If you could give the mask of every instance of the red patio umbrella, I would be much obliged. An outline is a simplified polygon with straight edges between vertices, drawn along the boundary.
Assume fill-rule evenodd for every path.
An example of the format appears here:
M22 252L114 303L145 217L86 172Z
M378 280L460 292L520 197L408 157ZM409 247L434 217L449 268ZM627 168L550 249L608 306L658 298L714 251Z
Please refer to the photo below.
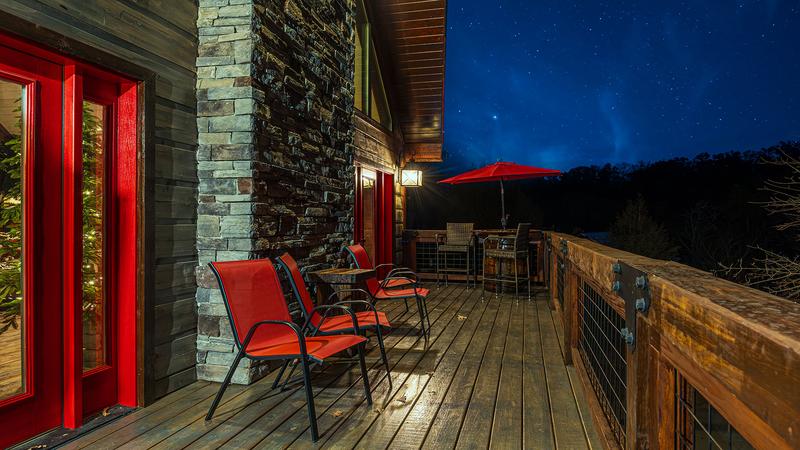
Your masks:
M535 178L550 176L556 176L562 173L558 170L534 167L522 165L511 162L498 162L478 169L473 170L439 181L439 183L452 184L460 184L496 181L500 181L501 203L502 213L501 224L504 229L506 228L506 218L504 198L504 181Z

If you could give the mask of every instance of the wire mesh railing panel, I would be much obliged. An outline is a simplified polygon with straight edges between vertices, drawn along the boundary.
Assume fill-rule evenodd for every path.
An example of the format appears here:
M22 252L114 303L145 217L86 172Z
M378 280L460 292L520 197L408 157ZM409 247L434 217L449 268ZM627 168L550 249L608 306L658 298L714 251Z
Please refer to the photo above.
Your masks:
M473 269L474 263L472 259L472 251L467 252L463 252L441 251L439 254L439 267L440 271L455 271L463 273L467 267L467 261L469 257L469 263L470 273Z
M676 370L675 383L675 449L682 450L745 450L753 448L723 416Z
M436 273L436 242L427 242L415 241L416 249L416 271L420 273Z
M577 303L580 326L578 349L585 367L592 388L596 395L615 438L621 448L625 448L627 409L627 376L626 346L620 331L625 325L625 321L602 295L587 282L582 279L579 284L580 290Z

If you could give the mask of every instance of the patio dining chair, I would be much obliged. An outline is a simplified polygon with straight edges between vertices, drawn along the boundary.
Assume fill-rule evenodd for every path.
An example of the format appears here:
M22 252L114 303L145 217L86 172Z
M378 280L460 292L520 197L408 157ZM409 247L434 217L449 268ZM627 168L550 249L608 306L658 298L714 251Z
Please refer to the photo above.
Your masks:
M421 332L427 340L430 332L430 322L428 315L426 300L430 290L420 287L418 277L414 272L407 268L395 266L394 264L382 264L374 267L363 245L355 244L346 248L358 269L375 269L382 266L389 266L394 267L384 279L379 280L377 274L366 281L366 291L374 303L380 300L403 300L408 312L408 300L416 300L420 318Z
M448 286L449 274L454 273L464 273L466 278L467 287L469 288L470 275L476 275L473 279L473 287L475 286L477 273L474 267L475 239L473 232L474 223L449 223L448 221L445 234L436 233L435 237L436 247L436 265L437 287L440 282L440 275L443 276L445 285ZM448 256L451 254L464 254L465 266L461 267L448 267Z
M318 431L310 378L311 367L338 353L353 348L357 349L366 398L370 406L372 402L364 355L365 337L361 336L356 316L351 309L341 305L317 306L311 314L324 311L320 326L324 323L330 310L342 310L350 316L354 333L328 336L306 336L301 328L292 322L276 270L268 259L242 261L214 262L208 264L218 281L238 351L230 368L206 416L206 421L211 419L242 357L259 361L270 360L299 360L302 366L308 413L313 441L318 441Z
M355 312L358 329L354 328L350 317L346 314L328 316L327 320L323 320L323 316L314 308L314 304L300 269L295 259L289 253L285 253L276 259L278 264L285 273L297 300L306 323L304 327L314 336L336 335L343 334L356 334L360 331L373 330L376 334L382 359L391 384L390 369L383 339L383 331L391 328L388 318L384 312L379 312L372 303L366 300L352 299L340 299L333 304L350 306L361 305L368 310ZM329 296L327 304L342 293L348 292L352 293L357 292L368 293L362 289L340 289ZM287 359L272 387L277 386L284 371L289 362Z
M482 297L484 295L487 281L495 283L495 290L502 292L502 284L511 282L512 279L503 275L502 262L510 260L513 267L513 283L515 287L515 295L519 297L519 272L517 261L521 259L525 261L526 269L528 300L531 296L530 269L530 257L529 244L531 223L520 223L514 236L488 236L484 241L484 249ZM487 258L493 258L499 263L495 268L494 275L486 276Z

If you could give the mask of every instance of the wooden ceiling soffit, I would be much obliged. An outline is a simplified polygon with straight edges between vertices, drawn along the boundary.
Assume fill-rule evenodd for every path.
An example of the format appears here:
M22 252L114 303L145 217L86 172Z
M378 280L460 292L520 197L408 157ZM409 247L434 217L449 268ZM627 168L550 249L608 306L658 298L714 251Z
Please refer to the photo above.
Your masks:
M372 17L373 32L380 50L385 54L384 59L391 64L391 92L394 98L405 143L406 159L421 162L440 162L442 157L446 26L447 0L368 0Z

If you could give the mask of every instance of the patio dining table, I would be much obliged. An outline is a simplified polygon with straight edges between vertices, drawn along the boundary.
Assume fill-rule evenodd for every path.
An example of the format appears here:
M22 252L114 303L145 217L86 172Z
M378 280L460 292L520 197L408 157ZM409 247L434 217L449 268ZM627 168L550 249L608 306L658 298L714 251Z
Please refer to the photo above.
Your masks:
M364 288L366 281L376 276L376 271L372 269L346 268L329 268L316 271L312 271L307 274L308 281L314 284L317 292L317 305L326 304L329 296L335 292L334 287L338 286L345 287Z

